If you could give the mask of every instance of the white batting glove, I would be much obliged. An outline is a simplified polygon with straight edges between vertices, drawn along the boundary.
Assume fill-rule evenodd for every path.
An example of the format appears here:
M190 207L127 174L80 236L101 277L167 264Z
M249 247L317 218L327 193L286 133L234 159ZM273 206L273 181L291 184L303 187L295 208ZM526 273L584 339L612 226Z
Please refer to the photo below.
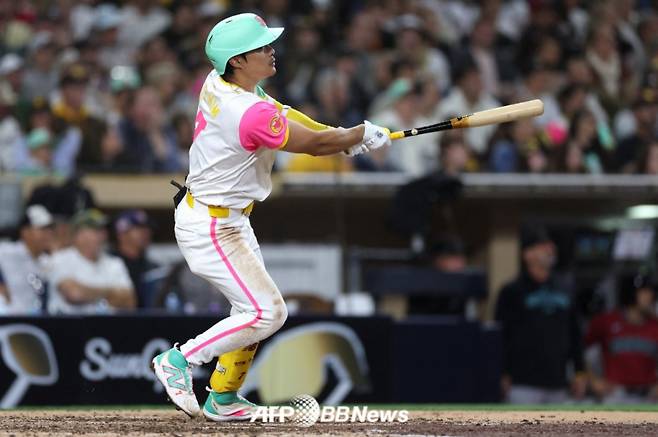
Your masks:
M371 123L367 120L364 121L365 126L365 130L362 145L366 147L370 151L377 149L384 146L391 146L390 130L384 127L379 126Z
M369 150L366 146L360 143L357 144L344 151L345 154L351 157L365 153L367 153Z

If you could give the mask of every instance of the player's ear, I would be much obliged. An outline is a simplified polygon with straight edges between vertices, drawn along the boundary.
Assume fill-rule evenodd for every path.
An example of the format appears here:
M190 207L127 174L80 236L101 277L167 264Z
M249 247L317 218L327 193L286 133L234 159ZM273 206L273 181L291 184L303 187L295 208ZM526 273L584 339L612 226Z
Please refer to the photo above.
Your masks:
M229 64L234 68L241 68L241 57L239 56L235 56L229 59Z

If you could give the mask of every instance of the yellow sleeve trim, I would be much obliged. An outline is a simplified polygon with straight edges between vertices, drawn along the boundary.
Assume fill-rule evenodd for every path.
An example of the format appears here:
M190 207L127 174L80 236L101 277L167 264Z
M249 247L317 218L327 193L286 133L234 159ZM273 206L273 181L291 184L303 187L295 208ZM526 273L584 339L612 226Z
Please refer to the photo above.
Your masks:
M278 150L282 150L287 144L289 137L289 133L290 131L289 126L286 126L286 129L283 142L282 143L279 147Z
M295 121L314 131L319 131L329 129L332 127L318 122L312 119L305 114L293 108L290 108L286 115L287 118Z

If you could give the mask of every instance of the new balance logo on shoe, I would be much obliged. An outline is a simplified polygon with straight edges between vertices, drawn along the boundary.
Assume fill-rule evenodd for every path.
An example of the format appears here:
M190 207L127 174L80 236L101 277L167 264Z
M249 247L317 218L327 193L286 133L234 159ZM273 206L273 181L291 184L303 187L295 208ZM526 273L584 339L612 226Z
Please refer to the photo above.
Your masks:
M163 365L162 368L165 373L171 376L167 376L167 383L170 387L182 390L187 390L187 389L184 383L184 376L182 370L174 367Z

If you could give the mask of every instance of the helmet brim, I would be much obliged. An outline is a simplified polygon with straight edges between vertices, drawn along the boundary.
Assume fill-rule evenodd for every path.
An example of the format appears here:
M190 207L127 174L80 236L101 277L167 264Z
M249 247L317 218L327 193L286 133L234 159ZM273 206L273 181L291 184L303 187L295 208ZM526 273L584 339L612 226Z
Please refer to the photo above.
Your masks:
M257 39L251 44L249 44L241 54L260 48L272 43L280 37L284 30L283 26L276 28L268 28L268 32L264 33L261 37Z

